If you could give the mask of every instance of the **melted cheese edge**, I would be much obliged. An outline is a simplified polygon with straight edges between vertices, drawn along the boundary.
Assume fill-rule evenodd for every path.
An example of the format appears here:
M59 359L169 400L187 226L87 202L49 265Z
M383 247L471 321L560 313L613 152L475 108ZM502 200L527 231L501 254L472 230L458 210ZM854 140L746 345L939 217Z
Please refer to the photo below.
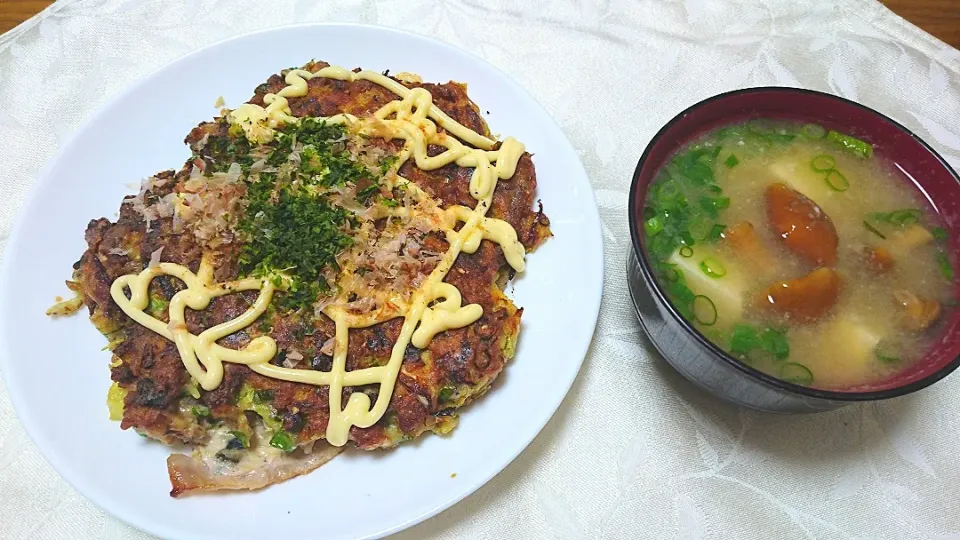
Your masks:
M267 310L275 289L270 279L251 278L214 284L212 261L204 257L196 274L179 264L161 263L138 274L123 275L112 283L111 294L118 306L136 322L175 343L186 369L207 392L220 386L223 376L223 362L245 364L260 375L293 382L329 386L330 417L325 437L331 445L341 446L347 443L351 426L370 427L382 417L388 407L408 343L424 349L437 333L470 325L481 317L484 309L476 304L463 305L459 290L443 280L461 252L474 254L484 238L500 245L509 265L519 273L525 269L525 250L512 226L503 220L486 217L498 180L512 177L525 150L523 144L510 136L494 151L496 142L458 123L434 104L432 95L424 88L409 88L375 71L354 72L332 65L315 73L297 68L286 73L284 89L264 96L265 107L245 103L228 114L228 121L241 127L250 141L263 144L273 139L275 127L300 121L291 114L288 98L306 96L308 80L318 77L347 81L367 80L400 96L377 110L371 118L360 119L345 113L326 118L328 122L355 124L361 135L404 140L395 171L412 157L420 170L433 170L451 163L474 168L469 187L471 195L479 202L474 209L457 205L446 210L444 228L449 247L437 266L412 295L410 304L360 317L337 306L328 306L323 312L334 321L336 330L332 370L328 372L286 368L268 363L277 355L277 343L267 335L258 337L239 350L222 347L215 342L250 325ZM402 315L405 319L387 365L346 372L349 329L371 326ZM204 310L215 297L248 290L260 290L256 302L241 316L194 335L186 328L185 309ZM147 314L149 282L159 275L170 275L183 281L187 287L174 295L169 306L169 325ZM345 406L341 403L344 386L379 384L379 395L372 405L367 393L352 393ZM432 158L426 151L429 144L444 146L447 150ZM419 190L413 183L400 177L399 181ZM453 230L462 221L460 231Z

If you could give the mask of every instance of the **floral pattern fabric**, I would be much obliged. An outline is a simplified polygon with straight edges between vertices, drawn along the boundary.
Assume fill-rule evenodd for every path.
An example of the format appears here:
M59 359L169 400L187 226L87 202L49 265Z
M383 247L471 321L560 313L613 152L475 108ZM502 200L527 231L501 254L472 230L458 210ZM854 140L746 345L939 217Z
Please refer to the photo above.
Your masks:
M319 21L358 22L393 26L435 37L477 54L515 78L547 108L580 153L594 187L602 217L606 254L606 289L593 346L575 385L551 422L519 458L479 491L440 515L401 534L398 538L551 538L568 539L665 538L797 538L960 539L960 464L960 376L955 375L920 393L887 402L858 405L814 416L776 417L738 408L702 394L665 365L642 333L629 300L623 270L630 247L625 205L632 172L646 143L666 121L691 104L722 91L757 85L799 86L830 92L864 103L902 122L936 147L956 167L960 167L960 52L925 34L871 0L349 0L334 2L307 0L63 0L0 38L0 243L5 241L31 184L61 143L100 105L137 78L182 55L220 39L275 25ZM143 534L111 518L74 491L46 463L20 426L0 383L0 538L147 538ZM304 51L304 60L324 57L324 51Z

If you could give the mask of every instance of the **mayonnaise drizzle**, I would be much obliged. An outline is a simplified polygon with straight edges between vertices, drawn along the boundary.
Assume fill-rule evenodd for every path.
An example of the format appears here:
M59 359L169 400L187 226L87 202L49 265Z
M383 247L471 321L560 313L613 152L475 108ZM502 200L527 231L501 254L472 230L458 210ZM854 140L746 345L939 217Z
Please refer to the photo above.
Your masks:
M204 257L197 274L178 264L162 263L136 274L121 276L112 283L110 292L113 299L124 312L138 323L175 343L186 369L206 391L213 390L222 382L224 361L251 365L270 361L277 353L276 342L268 336L258 337L239 350L222 347L215 341L251 325L267 308L272 298L274 287L270 281L253 278L218 284L212 283L213 265ZM250 308L237 318L207 329L198 336L188 332L185 319L185 309L201 310L206 308L214 297L248 290L261 290L258 298ZM188 286L174 295L169 304L169 324L159 320L144 312L149 303L148 287L153 278L161 275L170 275L183 281ZM130 289L130 298L126 294L126 289Z
M223 283L212 283L213 265L205 257L196 275L181 265L165 263L114 280L110 293L119 307L139 324L175 342L187 371L209 392L222 382L224 362L242 363L261 375L293 382L329 386L330 417L325 438L335 447L346 444L351 426L365 428L374 425L387 410L408 343L424 349L437 333L470 325L481 317L484 309L476 304L462 305L462 296L454 285L442 282L461 252L475 253L483 238L499 243L510 267L523 272L525 251L513 227L503 220L486 217L498 180L512 177L525 146L510 136L494 151L496 142L456 122L433 103L431 94L421 87L411 89L379 73L370 71L353 72L332 65L314 73L299 69L289 71L285 77L286 86L278 92L264 95L264 107L245 103L230 113L227 120L240 126L251 141L264 144L273 138L275 128L299 121L291 113L288 98L306 96L310 78L321 77L346 81L367 80L392 92L401 98L386 104L369 118L358 118L344 113L325 119L329 122L356 124L359 134L405 141L395 171L412 157L421 170L433 170L451 163L474 168L468 189L479 204L473 209L458 205L445 210L445 232L449 247L431 274L423 281L406 306L401 301L370 315L355 315L338 306L328 306L323 312L335 322L334 352L331 372L281 367L268 363L277 354L277 343L268 336L257 337L241 350L227 349L215 341L250 325L267 309L275 288L269 279L251 278ZM402 315L405 319L387 365L346 372L349 329L368 327ZM194 335L186 329L184 309L202 310L217 296L248 290L260 290L256 303L238 317ZM170 303L169 325L144 312L149 302L148 287L152 278L165 274L181 279L188 287L175 294ZM381 385L375 404L364 392L354 392L343 406L342 388L370 384ZM430 157L426 148L432 144L447 148L441 154ZM453 230L458 222L464 222L459 231ZM412 189L416 186L401 177Z

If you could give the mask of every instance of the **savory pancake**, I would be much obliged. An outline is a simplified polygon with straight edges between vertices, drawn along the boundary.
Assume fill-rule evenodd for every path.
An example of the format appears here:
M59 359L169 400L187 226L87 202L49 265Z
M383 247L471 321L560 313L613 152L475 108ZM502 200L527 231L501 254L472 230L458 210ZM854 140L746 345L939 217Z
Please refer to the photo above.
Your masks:
M457 425L458 409L487 391L515 352L522 312L504 295L503 287L523 265L523 257L550 236L548 219L534 204L536 180L532 158L514 138L496 143L462 83L422 84L416 76L344 70L313 61L302 69L286 70L259 86L249 102L193 129L186 139L193 155L179 171L165 171L143 181L139 194L124 198L117 221L91 220L86 232L87 250L75 265L74 284L96 327L108 337L112 349L110 411L121 425L168 444L188 443L196 448L191 456L173 455L168 461L174 496L194 490L259 488L312 470L337 454L346 442L365 450L391 447L429 431L445 435Z

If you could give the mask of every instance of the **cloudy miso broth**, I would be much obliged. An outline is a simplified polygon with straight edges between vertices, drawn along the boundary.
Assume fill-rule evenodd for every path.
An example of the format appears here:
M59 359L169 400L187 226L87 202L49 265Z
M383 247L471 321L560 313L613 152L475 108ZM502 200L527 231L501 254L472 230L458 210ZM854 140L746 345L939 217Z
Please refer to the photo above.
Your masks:
M885 379L910 366L927 351L946 312L953 309L953 271L945 251L946 233L917 189L903 179L864 141L815 126L761 120L717 130L674 155L649 189L644 216L645 246L659 283L680 313L717 345L752 366L785 380L818 388L845 389Z

